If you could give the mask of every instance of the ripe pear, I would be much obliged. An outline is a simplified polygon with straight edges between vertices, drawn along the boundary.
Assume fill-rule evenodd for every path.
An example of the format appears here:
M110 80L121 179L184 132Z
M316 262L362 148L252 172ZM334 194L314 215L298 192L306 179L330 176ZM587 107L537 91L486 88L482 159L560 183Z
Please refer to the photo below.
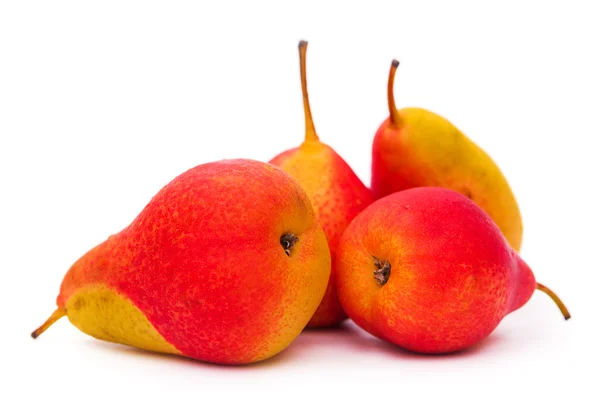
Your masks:
M536 281L532 270L506 240L497 226L484 210L465 196L451 189L436 187L420 187L398 192L377 200L359 214L350 224L340 240L335 266L340 301L351 319L373 335L412 351L423 353L450 353L468 348L488 336L505 316L521 308L528 302L536 288L550 295L559 307L565 319L571 318L568 310L554 293Z
M523 227L520 210L510 185L498 166L487 153L450 122L434 112L421 108L406 108L398 110L395 105L393 90L395 73L399 64L395 59L391 66L388 83L388 103L390 116L380 126L374 138L372 148L372 161L371 190L377 199L395 192L415 187L428 186L446 187L462 193L474 201L490 215L515 250L519 251L521 247Z
M303 330L324 296L330 273L330 256L325 235L318 223L309 199L297 183L277 167L258 161L238 159L212 162L194 167L175 178L157 193L130 225L90 250L75 262L64 277L57 300L58 308L46 322L31 334L35 339L63 315L78 329L95 338L157 352L168 353L219 364L245 364L270 358L286 348Z
M306 53L308 42L300 41L299 48L301 83L305 117L305 138L303 143L298 147L285 151L268 162L280 167L298 181L310 199L327 238L332 259L335 258L337 243L344 230L351 220L373 200L370 191L341 156L325 143L321 142L316 132L312 117L308 95L306 73ZM313 328L335 326L347 318L337 298L334 276L336 271L332 271L326 293L320 305L307 326Z

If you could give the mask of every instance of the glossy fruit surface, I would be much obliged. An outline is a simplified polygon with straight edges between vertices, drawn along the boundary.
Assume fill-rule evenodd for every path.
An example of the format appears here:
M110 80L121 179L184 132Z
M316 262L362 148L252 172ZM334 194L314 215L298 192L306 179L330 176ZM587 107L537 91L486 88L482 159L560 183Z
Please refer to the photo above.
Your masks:
M197 166L178 176L158 192L130 225L83 255L69 270L64 278L57 301L58 309L50 320L33 334L35 338L63 314L81 331L97 338L160 352L173 353L205 361L228 364L242 364L266 359L278 353L291 343L307 324L324 295L330 272L330 256L325 236L317 221L308 197L296 182L280 169L266 163L248 160L225 160Z
M328 145L320 141L314 127L309 104L306 83L306 53L307 43L302 41L299 46L302 89L304 101L304 108L306 120L306 132L304 142L298 147L286 151L276 156L269 162L280 167L296 179L306 192L311 201L319 221L323 228L326 235L331 253L331 259L335 258L337 244L344 230L352 219L368 205L372 202L372 196L370 191L362 182L347 163ZM309 323L309 327L326 327L336 325L347 318L338 300L334 277L336 271L332 271L330 282L322 302L315 314Z
M340 300L346 312L360 326L372 334L412 351L426 353L447 353L464 349L478 342L489 335L506 315L518 309L528 302L537 285L532 271L523 260L510 246L494 222L480 207L463 195L449 189L425 187L410 189L390 195L376 201L357 216L346 230L340 242L335 266ZM567 319L569 313L558 299Z
M436 113L422 108L412 108L396 109L393 92L394 77L398 64L395 60L391 67L388 85L388 101L390 117L381 124L374 138L372 148L372 161L371 188L376 199L396 192L414 187L433 186L450 188L463 194L473 200L490 215L515 250L520 251L523 231L521 213L514 194L506 178L498 166L487 153L449 121Z

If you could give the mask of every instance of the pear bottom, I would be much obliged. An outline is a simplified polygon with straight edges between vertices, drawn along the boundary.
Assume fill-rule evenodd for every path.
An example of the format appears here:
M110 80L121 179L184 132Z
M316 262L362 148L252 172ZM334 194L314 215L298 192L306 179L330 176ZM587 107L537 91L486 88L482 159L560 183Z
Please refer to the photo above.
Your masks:
M155 352L175 354L181 354L178 350L164 339L139 309L127 298L108 287L98 284L83 287L71 295L66 304L68 318L73 325L83 332L97 339L126 345Z

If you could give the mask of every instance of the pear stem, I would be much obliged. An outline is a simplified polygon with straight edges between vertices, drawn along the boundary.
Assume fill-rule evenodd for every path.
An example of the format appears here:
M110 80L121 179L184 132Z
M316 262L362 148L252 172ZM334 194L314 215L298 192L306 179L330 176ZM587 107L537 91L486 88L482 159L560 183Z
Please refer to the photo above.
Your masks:
M31 337L35 339L36 338L44 332L59 319L66 315L66 309L62 308L58 308L58 309L53 312L53 313L41 326L31 333Z
M387 91L388 99L388 103L390 118L391 125L395 127L399 127L401 120L400 116L396 107L394 95L394 84L396 71L399 65L399 61L393 59L390 69L388 81Z
M536 289L537 289L547 294L556 304L559 308L565 319L566 320L570 319L572 317L571 316L568 310L565 305L557 295L551 290L545 286L539 283L536 284Z
M301 40L298 46L299 49L300 63L301 83L303 100L305 117L305 141L318 141L319 138L316 132L311 112L309 100L308 95L307 85L306 68L306 54L308 42Z

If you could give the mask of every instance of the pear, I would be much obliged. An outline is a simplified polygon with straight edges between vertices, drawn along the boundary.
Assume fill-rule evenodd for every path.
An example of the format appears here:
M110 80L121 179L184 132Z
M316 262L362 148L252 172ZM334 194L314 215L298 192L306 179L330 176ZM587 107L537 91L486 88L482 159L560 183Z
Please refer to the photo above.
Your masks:
M337 243L345 228L355 216L373 201L371 192L353 171L346 161L329 146L321 141L317 135L312 117L308 95L306 72L306 54L308 43L300 40L299 45L300 71L305 120L305 137L303 143L298 147L285 151L268 162L280 167L298 181L308 195L327 238L332 259L335 258ZM333 270L324 298L307 326L313 328L335 326L347 318L337 298L334 276Z
M514 194L507 180L498 166L487 153L444 117L423 108L396 108L393 90L395 74L399 64L395 59L391 65L387 89L388 95L389 118L381 124L375 135L372 146L372 161L371 190L377 199L395 192L415 187L428 186L446 187L461 193L474 201L490 215L515 250L520 251L523 231L521 213Z
M35 339L60 318L66 316L73 325L86 334L99 339L161 353L168 353L219 364L245 364L270 358L287 347L302 331L322 300L329 280L331 260L327 242L308 198L302 189L288 174L267 163L242 159L211 162L194 167L175 178L158 192L130 225L88 251L73 264L64 277L57 300L57 309L47 321L31 334Z
M547 287L537 282L532 270L522 257L512 249L495 223L477 204L454 190L438 187L420 187L397 192L377 200L359 214L350 224L340 240L335 266L339 297L346 312L358 325L375 336L411 351L432 354L450 353L466 349L489 336L506 316L518 310L528 302L536 289L548 294L557 305L565 319L570 319L570 313L558 296Z

